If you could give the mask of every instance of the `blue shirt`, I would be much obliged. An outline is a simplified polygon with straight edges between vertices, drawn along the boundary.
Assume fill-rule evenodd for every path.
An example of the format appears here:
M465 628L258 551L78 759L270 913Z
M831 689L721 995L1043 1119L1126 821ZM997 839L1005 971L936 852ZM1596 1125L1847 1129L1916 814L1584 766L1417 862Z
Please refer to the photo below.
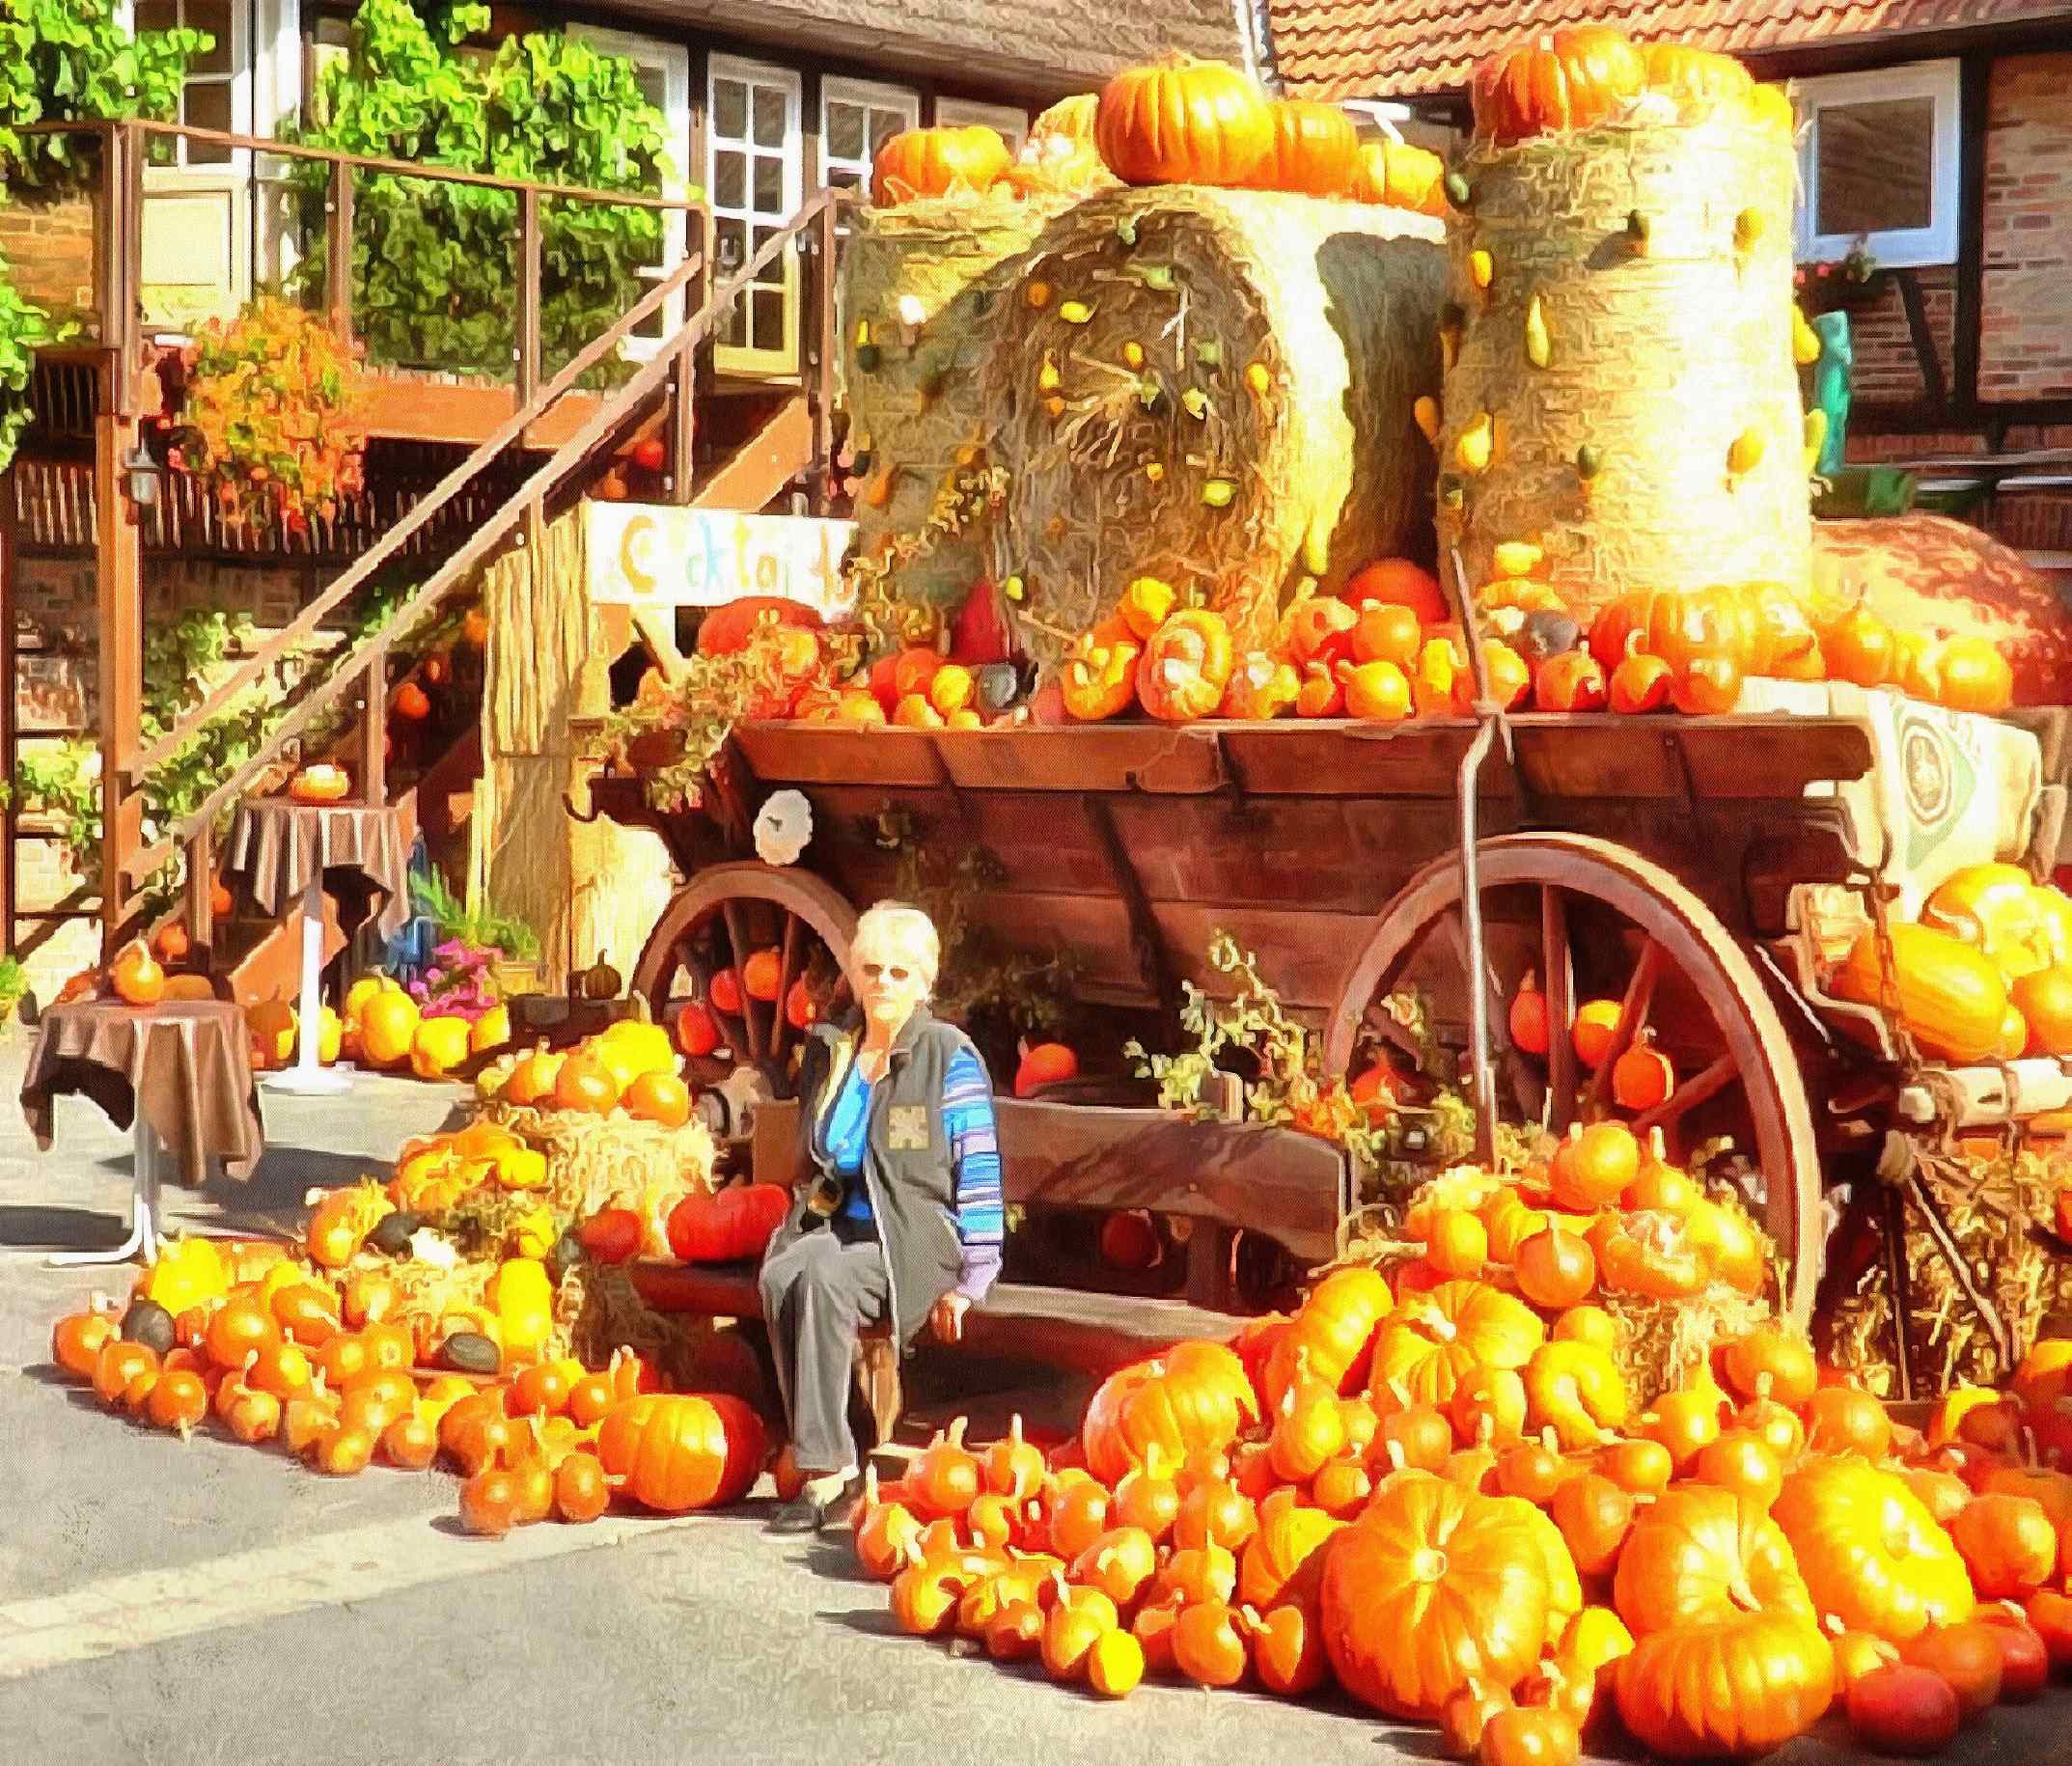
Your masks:
M964 1249L964 1266L958 1288L976 1301L983 1298L1001 1265L1005 1227L1004 1200L990 1081L979 1061L969 1053L958 1053L945 1074L942 1112L953 1169L956 1228ZM836 1173L853 1181L841 1212L844 1217L864 1224L872 1220L872 1208L861 1176L868 1141L872 1086L862 1074L860 1062L851 1062L825 1119L824 1143Z

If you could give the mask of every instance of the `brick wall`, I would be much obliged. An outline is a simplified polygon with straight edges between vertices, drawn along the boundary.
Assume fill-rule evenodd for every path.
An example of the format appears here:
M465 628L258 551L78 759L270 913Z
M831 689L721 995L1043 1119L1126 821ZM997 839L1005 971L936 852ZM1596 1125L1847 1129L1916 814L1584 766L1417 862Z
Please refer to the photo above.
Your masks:
M1921 369L1896 277L1890 279L1876 303L1850 312L1853 399L1857 404L1908 403L1927 398L1930 389ZM1928 266L1904 272L1920 286L1928 333L1948 390L1954 371L1955 307L1955 267Z
M1998 58L1991 70L1986 161L1979 391L1984 401L2072 396L2072 52Z
M7 260L9 278L24 297L53 313L82 314L93 306L95 243L94 204L83 196L42 206L16 201L0 204L0 258Z

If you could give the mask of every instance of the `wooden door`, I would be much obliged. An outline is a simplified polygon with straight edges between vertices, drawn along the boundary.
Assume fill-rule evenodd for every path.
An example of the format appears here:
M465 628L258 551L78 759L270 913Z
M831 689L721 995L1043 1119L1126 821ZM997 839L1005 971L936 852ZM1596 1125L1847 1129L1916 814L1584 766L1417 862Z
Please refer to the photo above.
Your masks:
M797 71L729 56L713 56L709 64L707 91L707 187L713 216L716 280L729 279L796 213L803 201L802 81ZM801 279L798 253L787 248L757 276L715 342L715 365L722 373L785 377L798 373Z

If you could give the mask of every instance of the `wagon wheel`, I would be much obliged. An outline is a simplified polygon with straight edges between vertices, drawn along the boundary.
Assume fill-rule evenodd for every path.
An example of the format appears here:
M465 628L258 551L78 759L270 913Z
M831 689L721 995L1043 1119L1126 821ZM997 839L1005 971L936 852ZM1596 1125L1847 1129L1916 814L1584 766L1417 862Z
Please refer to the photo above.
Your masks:
M802 983L815 1018L837 1015L850 1003L846 964L856 924L856 912L832 886L808 873L743 861L705 868L672 898L641 952L631 988L648 1002L651 1016L676 1034L677 1016L691 1003L704 1004L723 1032L723 1044L712 1056L689 1061L693 1076L728 1101L730 1134L739 1140L751 1134L756 1102L796 1095L795 1060L804 1034L787 1009L795 983ZM757 999L742 986L738 1011L722 1010L712 1003L711 982L720 971L731 968L740 977L752 952L775 952L779 968L775 1000Z
M1631 1119L1637 1132L1659 1126L1678 1156L1710 1133L1727 1132L1761 1173L1749 1201L1784 1261L1783 1311L1801 1326L1810 1318L1822 1255L1820 1178L1811 1114L1794 1048L1763 981L1742 947L1704 904L1670 872L1611 842L1568 833L1495 837L1478 847L1492 1041L1507 1054L1506 1007L1517 976L1530 966L1542 973L1551 1029L1545 1087L1549 1125L1560 1132L1570 1118L1579 1074L1568 1033L1579 1000L1605 997L1621 1007L1613 1045L1580 1095L1584 1116L1607 1114L1606 1084L1614 1064L1643 1025L1655 1024L1677 1075L1668 1098ZM1465 1025L1462 874L1458 860L1448 857L1421 870L1388 907L1349 972L1326 1030L1326 1071L1344 1075L1363 1040L1377 1033L1381 1000L1407 985L1419 984L1429 998L1461 1000L1456 1018Z

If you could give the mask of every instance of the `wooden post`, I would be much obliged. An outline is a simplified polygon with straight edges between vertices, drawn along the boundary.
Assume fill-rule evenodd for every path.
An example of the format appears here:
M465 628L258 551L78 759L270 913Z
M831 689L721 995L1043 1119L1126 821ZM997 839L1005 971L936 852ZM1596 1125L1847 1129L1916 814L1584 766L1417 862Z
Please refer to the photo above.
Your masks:
M354 335L352 305L352 238L354 223L354 193L351 165L340 160L332 164L328 203L327 267L327 290L331 305L331 325L341 345L350 348Z
M371 807L380 807L386 804L385 761L386 729L386 677L387 645L378 645L369 657L362 680L363 709L360 731L360 796Z
M18 541L15 519L16 482L12 472L0 473L0 954L11 953L15 946L15 850L17 807L13 787L17 755L16 712L18 689L15 607L15 555Z
M140 544L136 511L130 500L126 460L137 439L134 413L138 331L137 282L141 212L142 138L133 125L116 125L106 135L103 187L106 197L104 349L100 355L95 431L95 507L97 567L98 723L100 728L102 833L100 876L103 961L111 957L126 922L130 893L129 861L142 844L142 803L131 789L131 775L140 742L143 626Z
M808 383L813 432L813 463L809 473L811 510L815 515L826 515L831 505L834 475L834 402L836 347L835 290L836 254L839 246L834 202L823 195L822 206L814 223L815 276L814 281L814 333L811 378Z
M538 192L529 187L520 192L515 332L515 406L521 410L533 401L540 383L540 267L541 246Z
M687 344L677 351L673 382L673 397L668 426L670 501L679 506L690 504L694 493L697 364L695 344ZM688 284L685 296L687 317L702 311L710 278L710 213L701 207L689 217L690 250L699 258L699 267Z
M213 971L213 936L215 921L213 903L214 869L212 830L206 826L196 832L186 848L185 909L192 958L205 974Z

